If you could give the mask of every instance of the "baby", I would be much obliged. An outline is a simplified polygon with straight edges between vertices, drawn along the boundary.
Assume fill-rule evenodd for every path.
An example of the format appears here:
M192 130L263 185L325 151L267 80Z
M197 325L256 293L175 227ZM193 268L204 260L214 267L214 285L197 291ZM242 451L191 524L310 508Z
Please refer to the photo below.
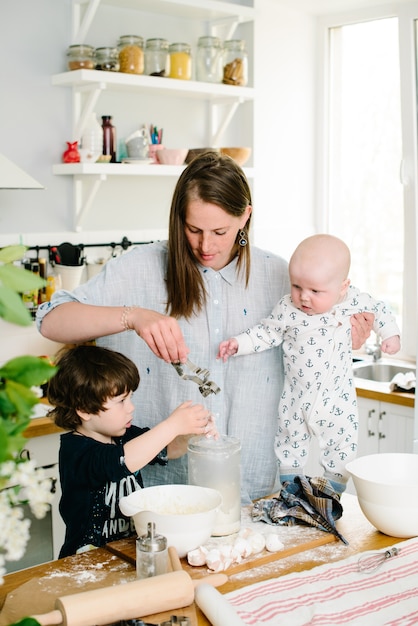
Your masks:
M325 476L338 494L344 491L349 476L345 469L346 464L356 455L358 423L356 395L352 372L352 356L350 316L362 312L371 312L375 316L373 329L382 342L381 347L383 352L394 355L400 348L400 332L395 320L385 304L351 286L348 276L350 265L350 251L343 241L331 235L321 234L309 237L299 244L289 262L291 292L279 301L268 318L263 320L256 326L220 344L218 357L226 361L230 355L250 354L283 345L285 380L279 407L278 428L275 440L275 449L279 461L281 482L293 481L295 476L303 474L309 451L310 440L313 434L319 439L321 462Z

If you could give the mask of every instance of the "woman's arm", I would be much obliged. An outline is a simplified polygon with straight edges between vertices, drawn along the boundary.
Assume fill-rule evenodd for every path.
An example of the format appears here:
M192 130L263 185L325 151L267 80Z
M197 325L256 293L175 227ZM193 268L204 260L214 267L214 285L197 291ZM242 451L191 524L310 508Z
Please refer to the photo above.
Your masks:
M78 343L129 330L133 330L144 340L155 355L167 362L186 362L189 351L185 343L183 335L177 322L174 318L166 316L154 311L137 307L122 307L96 306L75 302L68 302L59 305L47 313L43 318L40 330L41 334L47 338L62 343Z

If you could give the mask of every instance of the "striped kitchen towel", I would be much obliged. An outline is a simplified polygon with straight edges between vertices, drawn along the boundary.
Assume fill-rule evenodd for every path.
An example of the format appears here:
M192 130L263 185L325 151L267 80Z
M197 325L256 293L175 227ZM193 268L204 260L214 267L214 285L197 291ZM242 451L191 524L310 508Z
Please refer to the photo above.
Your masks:
M307 571L290 574L242 588L225 595L244 623L251 626L268 624L274 626L334 626L339 624L365 626L410 626L418 624L418 537L395 544L393 548L376 552L365 552L334 563L319 566Z

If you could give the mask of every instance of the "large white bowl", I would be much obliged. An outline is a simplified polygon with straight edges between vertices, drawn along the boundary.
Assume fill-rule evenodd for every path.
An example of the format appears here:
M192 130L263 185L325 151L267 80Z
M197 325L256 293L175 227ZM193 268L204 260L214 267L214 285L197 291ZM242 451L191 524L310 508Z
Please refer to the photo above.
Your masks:
M121 510L124 515L133 517L136 531L138 536L147 535L147 523L154 522L157 533L166 537L169 546L174 546L181 558L188 552L207 542L214 528L216 515L222 501L222 496L217 490L203 487L188 485L160 485L139 490L127 496L120 499L119 504Z
M375 528L387 535L400 538L408 538L418 536L418 454L396 453L383 453L360 457L348 463L346 469L352 476L361 509L366 517Z

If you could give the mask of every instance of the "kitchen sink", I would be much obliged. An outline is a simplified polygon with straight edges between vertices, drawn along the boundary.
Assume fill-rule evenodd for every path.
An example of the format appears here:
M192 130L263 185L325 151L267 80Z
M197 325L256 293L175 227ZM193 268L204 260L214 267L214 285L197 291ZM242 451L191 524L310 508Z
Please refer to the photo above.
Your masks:
M384 382L389 383L399 373L405 374L409 372L414 372L415 368L413 364L409 365L400 365L393 363L381 362L377 361L371 363L357 362L353 364L353 372L354 376L360 378L376 382Z

